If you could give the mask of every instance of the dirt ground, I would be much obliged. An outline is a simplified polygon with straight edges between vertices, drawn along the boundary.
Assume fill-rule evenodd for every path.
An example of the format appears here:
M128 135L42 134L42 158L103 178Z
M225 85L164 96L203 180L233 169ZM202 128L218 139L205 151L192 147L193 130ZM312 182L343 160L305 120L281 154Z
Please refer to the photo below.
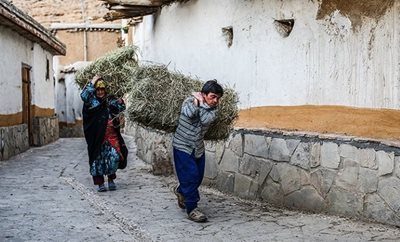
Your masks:
M367 138L400 141L400 111L396 110L382 109L377 110L373 109L352 108L339 106L307 106L270 106L253 108L240 111L235 127L254 128L266 128L279 129L291 131L306 131L347 135Z

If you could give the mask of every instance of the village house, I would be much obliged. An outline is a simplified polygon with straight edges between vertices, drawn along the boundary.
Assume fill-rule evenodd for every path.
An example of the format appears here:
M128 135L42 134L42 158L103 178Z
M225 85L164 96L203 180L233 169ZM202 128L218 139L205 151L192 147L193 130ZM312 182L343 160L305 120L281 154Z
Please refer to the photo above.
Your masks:
M205 182L225 192L249 199L260 199L275 205L315 212L321 212L373 220L399 226L400 174L400 101L399 97L400 61L400 0L381 1L377 0L353 1L329 0L312 1L260 0L251 1L209 0L193 1L121 0L105 0L109 7L111 19L144 16L142 21L135 26L135 43L141 50L143 60L166 64L171 69L206 80L215 79L236 89L240 97L240 108L239 119L229 140L207 144ZM172 157L164 152L171 150L171 135L134 125L126 131L136 137L139 157L150 163L156 162L158 158Z
M0 71L1 75L0 84L0 160L3 160L28 149L30 145L39 146L47 144L58 139L58 120L55 114L54 90L55 84L53 77L53 56L66 54L66 46L56 38L52 34L36 21L18 9L8 1L0 0L0 48L1 58Z
M82 125L82 113L81 115L82 102L79 96L80 91L75 84L75 74L79 69L83 68L91 62L111 51L121 46L132 44L132 29L129 22L125 20L105 21L102 17L107 14L107 10L101 1L91 1L87 0L79 1L64 1L14 0L13 3L31 16L36 20L47 28L59 39L66 45L66 54L63 56L58 56L54 58L54 67L56 83L55 88L56 111L59 121L60 137L76 137L83 136Z

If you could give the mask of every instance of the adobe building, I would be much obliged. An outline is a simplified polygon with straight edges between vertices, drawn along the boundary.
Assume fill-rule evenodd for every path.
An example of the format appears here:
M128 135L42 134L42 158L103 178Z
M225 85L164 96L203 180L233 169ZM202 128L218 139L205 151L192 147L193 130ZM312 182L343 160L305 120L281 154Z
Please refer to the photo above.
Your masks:
M79 96L80 89L75 85L75 74L78 69L84 67L92 61L117 48L132 42L132 31L129 27L128 22L120 20L106 22L103 17L108 11L101 1L78 0L64 1L14 0L14 4L22 9L46 27L59 39L66 45L66 52L65 56L59 56L54 58L54 65L56 84L56 91L55 95L56 103L56 113L59 118L60 134L61 137L72 137L83 136L82 125L81 102ZM124 33L123 28L131 33L131 34Z
M0 98L1 102L0 111L0 160L3 160L28 149L30 145L39 146L55 141L59 137L58 128L58 119L55 113L55 104L54 100L55 84L53 77L53 56L66 54L66 46L35 20L18 9L8 1L0 0L0 48L2 60L0 64L0 72L2 77L0 81Z
M206 144L206 165L204 182L226 192L248 199L257 199L278 206L314 212L336 214L400 226L400 127L400 90L399 86L400 74L400 0L376 0L353 1L331 0L307 1L271 0L241 1L185 0L168 4L160 10L154 7L168 1L106 0L111 7L109 16L135 17L141 12L147 15L135 27L135 42L142 51L142 59L165 64L187 75L194 75L202 80L215 79L234 88L239 94L241 110L235 128L228 140ZM133 125L132 132L137 142L138 156L149 163L156 162L158 157L169 157L165 152L172 150L170 135Z

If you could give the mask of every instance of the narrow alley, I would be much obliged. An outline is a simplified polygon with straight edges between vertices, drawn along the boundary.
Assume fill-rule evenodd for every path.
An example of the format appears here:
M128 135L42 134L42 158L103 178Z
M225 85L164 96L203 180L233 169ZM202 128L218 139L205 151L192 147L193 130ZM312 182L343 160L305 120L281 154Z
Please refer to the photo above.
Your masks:
M173 177L160 177L152 175L149 166L135 156L135 145L132 138L125 137L131 151L127 169L117 172L117 190L100 193L96 192L88 172L86 146L84 139L80 138L61 139L44 147L32 148L6 161L0 161L1 192L0 197L0 241L99 241L103 240L114 241L400 241L400 231L395 227L331 216L310 214L273 208L261 203L247 201L226 195L208 187L201 187L202 199L199 206L209 215L209 222L202 224L194 223L187 219L183 210L179 209L171 189L175 181Z

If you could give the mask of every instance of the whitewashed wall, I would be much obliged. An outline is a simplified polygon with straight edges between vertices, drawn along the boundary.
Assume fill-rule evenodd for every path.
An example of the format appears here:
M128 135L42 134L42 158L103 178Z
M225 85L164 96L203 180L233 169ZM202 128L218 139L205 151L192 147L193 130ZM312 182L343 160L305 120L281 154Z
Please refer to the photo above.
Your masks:
M57 113L60 122L64 122L69 124L73 124L77 121L82 121L82 111L83 103L80 97L81 91L75 81L77 71L87 66L91 62L82 62L80 61L64 67L60 65L57 71L56 78L56 104L57 102L56 109Z
M44 108L54 108L54 89L52 63L53 56L39 45L25 39L21 36L5 28L0 26L0 48L1 54L0 71L1 75L0 82L0 98L1 102L0 109L0 114L14 114L22 111L22 76L21 71L22 63L26 64L32 67L31 72L31 78L32 104ZM46 71L46 59L49 58L49 80L45 79Z
M33 50L33 59L32 61L34 64L32 71L32 105L35 105L41 108L48 108L53 109L55 108L54 97L54 83L53 78L54 74L53 69L53 56L47 51L42 48L39 44L35 43ZM46 78L46 73L47 69L46 65L47 59L49 62L49 76L50 77Z
M66 94L65 79L60 79L62 80L57 79L56 88L56 112L60 122L67 122L66 107Z
M396 0L393 7L380 19L364 18L360 29L356 30L349 19L338 11L323 19L317 20L319 1L262 0L258 1L228 0L215 1L211 0L199 0L181 4L175 4L163 8L158 17L148 16L136 27L135 36L136 44L142 49L142 59L168 64L171 68L205 79L215 78L224 83L234 85L239 92L242 108L271 105L301 105L305 104L326 105L340 105L376 108L400 108L399 64L400 60L400 1ZM286 39L279 35L273 24L274 19L291 19L295 19L294 29ZM220 28L232 26L234 34L232 47L228 48Z
M32 53L31 49L33 44L19 35L0 25L0 74L0 114L14 114L22 111L22 87L21 64L23 62L31 66L32 58Z
M78 120L82 120L82 112L83 102L80 97L80 93L81 91L75 82L75 73L70 73L65 76L66 93L66 97L67 123L74 123Z

